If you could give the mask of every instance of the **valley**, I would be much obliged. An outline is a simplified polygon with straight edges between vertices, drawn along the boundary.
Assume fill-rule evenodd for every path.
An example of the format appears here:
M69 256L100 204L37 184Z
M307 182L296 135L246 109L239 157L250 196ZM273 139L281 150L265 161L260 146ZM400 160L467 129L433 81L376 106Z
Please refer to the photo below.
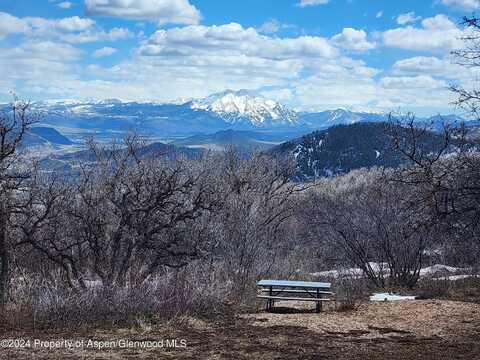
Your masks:
M28 152L41 160L45 170L62 169L71 169L75 162L83 158L86 141L90 139L106 146L113 141L120 142L127 136L134 134L147 145L145 153L152 153L151 149L161 148L168 153L182 154L190 158L203 153L223 151L233 147L247 154L257 150L277 157L294 159L297 168L296 179L302 181L310 181L320 177L336 175L364 167L369 168L377 166L396 167L404 162L401 156L391 148L388 130L390 118L388 114L357 112L341 109L318 112L296 112L274 101L247 90L233 91L227 90L207 97L179 104L143 103L126 103L113 99L101 101L77 101L69 100L41 102L33 104L41 119L39 125L31 130L25 144ZM417 118L416 123L431 130L427 136L432 151L440 146L441 140L438 135L445 123L454 127L465 123L474 136L477 126L477 121L467 121L456 115L438 115L427 118Z

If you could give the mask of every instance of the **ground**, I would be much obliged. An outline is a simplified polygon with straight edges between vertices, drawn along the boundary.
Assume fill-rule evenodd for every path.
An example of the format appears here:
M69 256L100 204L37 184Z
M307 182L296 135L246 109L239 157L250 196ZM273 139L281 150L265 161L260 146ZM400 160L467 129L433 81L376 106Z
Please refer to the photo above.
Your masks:
M370 303L361 306L355 311L338 312L330 310L318 314L306 310L288 311L280 306L277 313L252 313L210 321L188 318L180 325L151 326L144 324L134 329L98 330L80 330L76 332L55 331L23 332L0 334L1 339L17 338L51 340L57 339L110 340L124 339L142 341L177 338L186 340L186 347L181 346L175 349L112 349L102 350L85 348L48 350L40 348L0 349L0 359L75 359L79 358L112 359L138 358L145 359L379 359L480 359L480 305L466 302L433 300Z

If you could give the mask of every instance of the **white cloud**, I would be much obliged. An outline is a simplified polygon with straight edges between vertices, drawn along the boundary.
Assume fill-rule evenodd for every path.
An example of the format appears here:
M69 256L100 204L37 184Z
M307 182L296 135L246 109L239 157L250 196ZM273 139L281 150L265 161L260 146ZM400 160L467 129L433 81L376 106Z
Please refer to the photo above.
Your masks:
M458 29L455 23L446 16L441 14L439 15L434 16L436 17L427 18L422 21L422 26L427 30L436 31L438 30L443 31L454 30L458 30Z
M69 9L73 7L73 3L72 3L68 1L65 1L58 3L57 6L58 7L62 9Z
M393 74L400 75L426 75L442 79L450 83L454 82L466 87L477 86L473 83L479 78L479 72L477 69L470 67L465 67L455 63L451 57L447 56L443 58L433 57L416 56L416 57L409 58L396 61L392 67Z
M446 84L444 81L435 79L433 77L424 75L419 76L403 77L385 77L380 80L381 86L385 88L396 89L428 89L432 90L438 88L446 88Z
M323 5L329 3L330 0L300 0L300 1L297 5L300 7L306 7L310 6Z
M0 12L0 38L6 35L11 34L18 33L22 33L26 32L29 28L27 24L21 19L4 12Z
M381 110L403 107L411 110L438 107L447 107L451 99L445 87L449 79L456 79L462 69L447 66L447 58L428 56L417 56L397 61L391 69L379 70L362 61L348 57L341 51L366 51L374 48L376 44L370 41L365 31L347 28L330 39L318 36L278 37L233 23L209 26L195 25L158 30L148 38L142 38L130 57L112 66L86 65L79 61L86 54L71 44L104 40L113 40L134 35L127 29L103 29L92 20L78 17L62 19L12 18L19 25L16 31L24 32L23 41L14 48L0 50L0 84L7 89L17 88L22 95L22 88L31 98L62 97L82 98L86 96L100 98L117 97L124 100L152 100L167 101L179 98L199 97L228 88L263 89L263 93L298 109L320 110L341 107ZM424 19L421 25L398 28L390 31L407 30L413 32L416 42L412 46L408 37L402 39L408 48L442 52L452 44L436 43L437 35L447 39L453 31L462 33L446 16ZM114 52L113 48L102 48L103 44L90 53L92 57L107 56ZM432 46L426 41L419 45L424 38L437 45Z
M182 97L198 97L229 88L237 89L244 88L257 89L267 86L280 89L275 94L288 98L288 92L280 90L289 84L301 80L303 72L310 73L322 72L326 77L329 73L333 79L340 73L350 72L357 77L370 77L376 70L367 68L363 63L342 57L339 51L324 38L319 37L303 36L295 38L282 38L262 35L252 28L244 28L236 23L217 26L190 26L158 31L148 39L142 41L129 59L107 68L103 68L99 66L82 68L79 63L76 70L52 63L52 67L69 69L59 76L58 72L55 79L49 74L48 81L34 68L44 68L46 62L29 64L34 69L19 68L17 75L29 80L29 91L36 88L42 98L49 93L62 92L61 97L84 97L87 93L93 97L105 98L114 93L116 97L126 100L140 100L144 99L166 101ZM8 72L0 70L0 77L8 81L12 81ZM93 73L97 81L83 80L82 72L90 77ZM32 77L31 73L40 74Z
M62 35L61 38L64 41L74 43L85 43L103 41L116 41L122 39L132 38L134 35L129 29L123 28L114 28L108 31L100 30L88 30L83 32L66 34Z
M332 42L336 45L341 47L345 49L354 51L361 52L367 51L375 48L376 46L375 44L368 41L366 32L362 30L358 30L351 28L344 28L342 33L336 35L332 37Z
M3 49L1 53L1 58L8 58L12 60L27 59L33 60L34 59L62 61L63 62L75 61L81 59L83 52L80 50L69 44L49 41L27 41L18 46L11 49Z
M85 0L86 11L88 15L108 16L137 20L145 20L156 21L160 24L172 23L181 24L198 24L202 16L196 7L190 4L189 0Z
M304 36L293 38L280 38L261 35L253 28L244 28L236 23L222 25L204 26L200 25L166 30L159 30L152 35L149 40L140 47L140 54L148 56L174 56L181 57L196 56L203 54L220 56L225 55L230 56L234 54L240 58L251 57L269 60L277 60L310 57L332 58L338 56L338 52L324 37Z
M91 29L95 23L93 19L81 18L76 16L70 17L58 19L48 19L37 17L26 17L21 19L31 30L27 35L31 37L47 37L58 38L67 33L83 32Z
M75 16L74 17L64 18L53 22L56 27L60 30L68 32L84 31L90 28L90 27L96 22L90 19L82 18Z
M384 12L383 11L379 11L378 13L377 11L376 18L380 18L383 17Z
M275 19L270 19L262 24L261 26L257 28L257 31L261 33L270 34L275 33L283 29L288 29L295 28L295 25L281 23L281 22Z
M260 92L262 96L267 97L265 98L273 99L279 102L284 103L294 100L295 96L292 90L288 88L281 88L277 89L272 89L264 90Z
M411 23L417 22L417 21L421 20L421 16L416 16L414 12L407 12L409 13L401 14L396 18L396 22L400 25L405 25Z
M450 7L457 8L461 10L468 11L474 11L480 9L480 0L442 0L442 4L443 4Z
M425 19L421 23L422 27L418 28L409 26L385 31L382 35L384 45L388 47L425 52L439 52L444 53L462 47L462 42L460 38L463 33L446 15L438 15L434 17Z
M11 33L22 33L28 38L40 39L59 40L63 42L78 43L83 43L101 41L114 41L127 38L131 38L135 35L127 28L114 28L107 31L96 25L95 21L91 19L76 16L57 19L49 19L37 17L30 17L18 18L6 13L0 13L0 38Z
M402 74L427 74L437 76L441 76L449 78L457 78L462 73L466 72L467 69L459 65L452 63L452 59L442 59L435 57L416 56L418 57L414 57L396 61L392 67L394 72Z
M113 54L117 51L115 48L108 47L104 47L94 51L92 55L94 58L98 58L110 56Z
M393 68L395 70L403 71L408 72L425 72L430 73L433 71L437 71L443 68L447 65L447 62L443 60L436 57L417 56L415 57L399 60L394 63Z

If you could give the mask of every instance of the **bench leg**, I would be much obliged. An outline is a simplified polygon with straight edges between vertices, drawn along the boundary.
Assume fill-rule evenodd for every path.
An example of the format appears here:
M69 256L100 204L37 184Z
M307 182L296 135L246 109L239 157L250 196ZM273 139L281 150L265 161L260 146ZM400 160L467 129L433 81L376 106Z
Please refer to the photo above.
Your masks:
M322 307L322 303L319 301L317 301L316 304L316 313L319 313L321 311ZM317 291L316 297L317 299L321 298L321 293L320 295L318 288Z
M274 307L273 300L274 299L268 299L268 311L271 312L273 311L273 305ZM273 288L271 285L269 288L269 296L272 296L273 294Z

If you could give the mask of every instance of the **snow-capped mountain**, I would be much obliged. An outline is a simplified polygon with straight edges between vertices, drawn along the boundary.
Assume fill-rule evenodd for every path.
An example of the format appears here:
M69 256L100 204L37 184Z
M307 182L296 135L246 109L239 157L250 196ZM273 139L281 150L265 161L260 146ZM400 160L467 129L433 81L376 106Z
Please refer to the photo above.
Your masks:
M281 126L290 125L294 126L299 124L299 118L297 113L287 108L281 104L273 100L265 98L256 93L246 90L235 91L227 90L222 92L214 94L202 99L191 101L190 107L195 110L202 110L212 112L217 114L228 123L233 124L237 123L248 122L257 127L261 127L283 125Z
M318 129L325 129L335 125L339 125L341 124L346 125L361 122L374 122L385 121L387 118L385 114L369 112L356 112L345 109L337 109L335 110L328 110L320 112L303 112L299 114L303 124L311 128Z
M83 138L87 133L107 139L113 136L123 137L126 132L135 132L155 138L176 138L202 134L212 134L219 131L231 130L242 131L282 132L297 136L301 133L305 134L314 130L323 130L335 125L388 121L386 114L353 111L345 109L328 110L319 112L297 112L271 99L266 98L254 92L246 90L235 91L227 90L201 99L180 101L173 103L147 102L124 102L114 99L100 100L50 100L32 104L41 115L41 123L61 130L72 139ZM433 123L455 120L453 116L430 118ZM419 117L418 121L430 121Z

